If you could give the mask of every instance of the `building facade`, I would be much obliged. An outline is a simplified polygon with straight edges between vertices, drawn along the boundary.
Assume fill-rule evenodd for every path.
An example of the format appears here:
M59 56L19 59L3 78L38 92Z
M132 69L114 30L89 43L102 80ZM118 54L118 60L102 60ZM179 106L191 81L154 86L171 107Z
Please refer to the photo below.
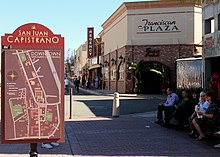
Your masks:
M206 89L212 88L216 92L218 93L218 97L220 98L220 47L220 3L218 0L217 2L206 4L204 4L202 12L203 16L203 42L204 46L203 51L203 71L204 75L203 80L203 87Z
M202 42L202 12L201 7L196 5L192 2L179 3L179 1L167 0L158 1L128 2L122 4L102 25L103 29L101 33L99 34L104 44L104 53L101 60L104 66L102 71L105 77L104 87L108 90L117 91L123 93L133 93L138 85L138 91L142 93L159 93L170 84L176 85L176 74L175 63L177 59L191 57L201 55L201 50L200 46ZM129 66L134 63L137 65L137 70L132 70Z
M86 43L81 45L80 45L78 49L77 49L75 53L74 64L74 73L75 77L79 77L82 78L82 76L85 71L86 70L82 68L86 65L87 61L87 48Z

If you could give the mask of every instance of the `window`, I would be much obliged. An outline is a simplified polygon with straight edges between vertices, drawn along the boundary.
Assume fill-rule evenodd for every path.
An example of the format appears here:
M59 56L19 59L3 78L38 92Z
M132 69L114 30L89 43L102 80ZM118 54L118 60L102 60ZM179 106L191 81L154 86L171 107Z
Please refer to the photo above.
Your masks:
M213 33L214 31L214 18L209 19L205 20L205 34Z

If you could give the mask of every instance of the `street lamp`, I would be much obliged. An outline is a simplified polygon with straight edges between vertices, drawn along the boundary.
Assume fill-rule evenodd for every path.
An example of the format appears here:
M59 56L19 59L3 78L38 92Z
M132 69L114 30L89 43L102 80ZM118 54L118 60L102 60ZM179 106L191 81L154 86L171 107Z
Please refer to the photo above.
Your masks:
M111 59L112 65L116 64L116 60L113 58Z
M123 58L120 54L119 59L120 61L116 71L116 89L118 92L118 81L120 78L120 67L123 61L124 57Z
M121 55L119 58L120 62L124 61L123 60L123 57Z
M105 67L106 66L102 65L102 63L99 63L101 69L102 77L102 92L103 90L105 78Z
M107 60L104 62L104 66L108 66L109 64Z
M120 62L117 68L117 78L115 79L119 80L119 76L120 78L119 73L120 67L123 61L124 57L120 56L119 58Z

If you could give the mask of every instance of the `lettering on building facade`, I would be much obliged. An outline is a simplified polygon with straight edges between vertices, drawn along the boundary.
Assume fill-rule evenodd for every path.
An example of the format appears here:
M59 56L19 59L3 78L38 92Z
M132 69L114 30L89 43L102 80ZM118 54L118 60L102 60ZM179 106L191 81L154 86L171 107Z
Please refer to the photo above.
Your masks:
M158 57L160 54L160 50L156 49L148 48L146 48L146 52L145 57Z
M143 24L139 25L138 28L139 32L138 30L137 34L148 33L164 33L177 32L181 32L180 28L178 26L176 21L161 20L155 21L151 21L148 19L142 19Z

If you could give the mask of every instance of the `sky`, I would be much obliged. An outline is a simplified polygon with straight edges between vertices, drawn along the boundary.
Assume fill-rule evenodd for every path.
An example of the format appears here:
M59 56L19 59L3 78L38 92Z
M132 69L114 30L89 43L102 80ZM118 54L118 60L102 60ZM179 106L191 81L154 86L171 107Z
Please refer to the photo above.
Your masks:
M73 53L73 50L76 49L87 40L87 27L94 27L94 36L97 37L98 33L100 33L102 29L101 25L106 21L123 2L142 1L140 0L37 0L33 1L29 0L1 0L0 19L1 19L0 26L0 35L2 36L6 33L11 33L20 26L24 24L31 23L38 23L43 25L47 27L52 30L54 34L61 34L65 39L65 53Z

